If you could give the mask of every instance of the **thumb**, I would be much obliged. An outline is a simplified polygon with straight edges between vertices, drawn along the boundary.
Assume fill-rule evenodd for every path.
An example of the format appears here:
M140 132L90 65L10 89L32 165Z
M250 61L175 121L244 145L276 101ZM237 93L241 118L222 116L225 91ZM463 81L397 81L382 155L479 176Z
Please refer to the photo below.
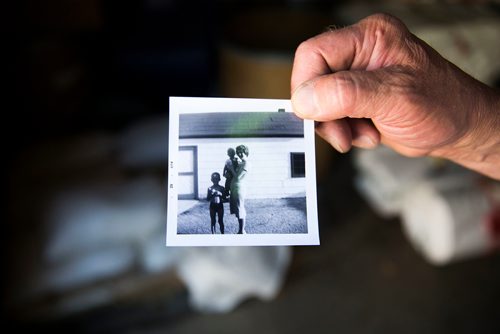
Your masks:
M291 100L294 111L299 117L319 121L329 121L347 117L352 118L372 118L378 114L383 108L387 101L391 90L389 82L389 77L386 69L382 69L371 71L342 71L317 77L302 84L293 92Z

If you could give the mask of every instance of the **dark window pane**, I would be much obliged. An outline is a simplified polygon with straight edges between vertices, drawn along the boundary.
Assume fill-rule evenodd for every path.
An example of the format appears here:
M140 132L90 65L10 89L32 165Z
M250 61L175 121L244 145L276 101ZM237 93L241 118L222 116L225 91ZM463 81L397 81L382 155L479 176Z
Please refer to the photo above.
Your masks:
M294 152L290 153L291 161L291 174L292 178L305 177L305 154L303 153L292 153Z

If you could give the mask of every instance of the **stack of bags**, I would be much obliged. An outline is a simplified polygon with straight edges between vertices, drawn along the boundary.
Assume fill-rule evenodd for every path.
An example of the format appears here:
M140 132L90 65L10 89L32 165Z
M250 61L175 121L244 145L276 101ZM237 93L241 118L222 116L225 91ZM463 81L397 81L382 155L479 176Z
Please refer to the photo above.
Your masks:
M385 147L372 150L355 150L355 163L359 172L356 181L357 188L377 213L386 218L400 217L403 225L403 230L417 250L432 264L441 265L487 253L498 248L500 239L498 234L500 202L500 183L463 168L450 162L431 158L406 158Z

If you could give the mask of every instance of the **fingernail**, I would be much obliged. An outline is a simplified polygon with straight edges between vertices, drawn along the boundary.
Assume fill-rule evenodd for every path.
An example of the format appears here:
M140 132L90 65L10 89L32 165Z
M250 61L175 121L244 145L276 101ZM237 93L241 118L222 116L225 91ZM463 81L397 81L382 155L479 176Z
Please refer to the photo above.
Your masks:
M367 149L376 147L377 145L373 138L370 137L365 135L359 136L361 137L356 138L356 144L361 147L363 148L367 148Z
M337 142L333 142L332 144L335 149L339 152L341 153L345 153L345 150L341 148L341 147Z
M293 94L291 98L292 105L296 113L304 118L313 118L317 113L317 109L315 101L314 92L314 85L311 83L305 83L297 88Z
M335 136L331 136L329 139L330 144L331 144L334 149L341 153L345 153L347 151L341 147Z

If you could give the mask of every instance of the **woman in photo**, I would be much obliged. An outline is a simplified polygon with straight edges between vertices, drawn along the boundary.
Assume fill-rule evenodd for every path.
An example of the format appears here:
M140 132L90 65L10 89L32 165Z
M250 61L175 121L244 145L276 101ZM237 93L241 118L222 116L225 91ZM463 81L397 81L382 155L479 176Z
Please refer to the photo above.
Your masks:
M246 190L246 176L249 171L249 164L247 160L249 153L248 147L244 145L239 145L236 149L236 154L238 158L238 164L235 170L235 174L232 179L230 190L230 203L231 213L235 214L238 220L239 227L238 234L245 234L246 214L245 204Z

